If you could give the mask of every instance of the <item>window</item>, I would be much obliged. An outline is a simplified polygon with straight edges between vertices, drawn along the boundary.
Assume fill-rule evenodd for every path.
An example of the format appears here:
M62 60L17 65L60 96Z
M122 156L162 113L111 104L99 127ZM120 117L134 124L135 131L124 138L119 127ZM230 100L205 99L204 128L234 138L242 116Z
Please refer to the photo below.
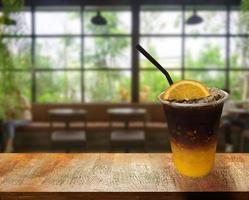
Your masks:
M218 88L225 88L225 73L222 71L213 70L203 71L202 70L198 71L190 71L186 70L185 77L187 79L192 79L197 80L202 82L208 86L210 87L214 87L214 86Z
M31 60L31 47L32 43L31 34L32 27L31 26L31 13L27 7L26 9L20 12L10 15L11 19L15 20L16 24L15 26L5 26L1 25L1 29L3 38L2 43L3 41L3 47L5 52L10 56L11 62L7 63L9 64L8 68L12 68L14 71L14 80L16 85L20 87L17 88L27 97L31 100L32 95L31 92L31 83L32 85L31 76L31 71L32 67ZM5 69L0 69L1 71Z
M231 12L230 13L230 33L233 34L248 34L248 30L246 26L247 22L248 24L248 18L249 16L248 11L246 14L245 12L243 13L236 8L232 8Z
M185 79L193 79L201 81L209 87L226 88L226 69L227 65L226 56L227 40L225 35L227 30L226 24L227 20L227 13L224 7L200 7L186 7L185 14L185 20L189 18L193 14L193 10L196 9L199 16L202 16L203 22L199 24L195 25L189 25L185 23L184 26L185 33L183 33L184 37L185 37L184 42L184 60L183 65L184 71L184 75L183 75Z
M158 100L158 97L161 92L162 92L169 86L167 81L163 74L157 70L140 70L140 93L139 91L140 102L146 102L150 101L154 102ZM173 80L173 81L177 81L181 80L181 71L179 70L168 70L169 73Z
M131 84L131 75L130 71L122 70L107 70L101 71L98 70L94 71L86 71L85 74L85 82L88 84L85 84L85 100L88 102L97 102L101 101L106 102L129 102L130 100L130 96L131 90L130 92Z
M16 24L15 26L4 26L3 29L3 33L7 35L20 35L18 36L30 35L31 33L32 28L31 23L31 12L27 9L28 10L19 11L21 12L11 14L10 17L11 19L15 20ZM3 13L0 13L0 17L2 14Z
M229 60L230 58L230 64L231 68L237 68L235 69L244 68L246 67L245 65L246 59L243 55L244 48L248 48L245 46L248 42L248 37L231 37L230 40L230 55Z
M19 88L20 92L30 100L31 100L31 83L32 85L31 77L31 73L28 71L21 71L19 72L15 72L15 78L16 84L22 86L20 87Z
M47 38L37 37L35 45L36 45L35 58L35 68L57 69L70 69L75 68L80 69L80 47L81 43L80 42L80 38L76 37L65 37Z
M229 12L223 6L207 7L196 6L196 7L187 6L185 7L159 7L142 8L140 15L140 42L159 62L159 63L169 71L174 81L182 79L195 79L201 81L210 87L227 88L231 88L231 99L240 99L242 91L240 86L243 79L242 71L249 71L249 69L245 69L245 56L243 56L243 50L248 44L249 39L240 22L240 12L234 8ZM140 94L140 101L156 101L158 94L164 90L167 84L165 77L155 70L155 67L140 54ZM193 9L197 10L198 15L202 17L203 22L197 25L187 25L184 21L193 14ZM243 37L238 34L244 33Z
M216 7L200 7L196 6L198 7L187 7L186 9L185 16L185 20L193 14L193 10L195 9L197 10L197 14L203 18L203 22L199 24L195 25L187 25L185 26L185 30L187 34L202 34L206 35L211 34L224 35L226 32L226 20L227 20L226 16L226 12L224 7L214 6Z
M248 74L248 72L240 71L233 71L233 70L229 73L229 77L231 92L231 97L236 100L240 100L242 99L244 84L244 80L245 74Z
M140 29L140 33L143 34L166 34L164 33L173 34L181 33L182 27L182 13L180 9L176 7L177 8L173 7L159 8L150 9L145 7L141 12L140 14L141 24ZM152 23L151 19L152 20L154 21Z
M74 8L68 9L70 8L65 8L62 10L54 10L47 8L38 8L38 11L35 12L35 20L36 18L35 27L35 33L38 34L54 35L56 34L60 35L65 34L79 34L81 33L81 29L80 24L81 26L80 13L80 9L78 8Z
M182 14L181 7L143 7L140 13L140 44L153 55L158 62L164 67L169 70L170 75L174 81L180 80L182 75L181 69L182 61L182 39L181 35L182 31ZM140 82L139 93L140 102L156 101L159 94L164 91L168 84L164 76L159 72L155 68L144 56L140 54L139 57L140 69L139 78Z
M131 32L131 15L130 11L126 10L120 9L120 11L118 7L112 10L111 10L107 8L103 8L99 10L102 16L107 20L107 24L104 26L97 26L91 23L91 21L92 17L96 16L97 10L95 9L86 8L85 12L84 13L84 30L85 34L95 34L93 35L100 34L98 35L105 34L130 34Z
M226 60L225 59L225 50L226 42L225 37L217 37L219 38L213 37L199 37L195 36L197 37L187 37L185 40L185 68L187 69L191 68L200 69L205 69L220 68L224 69Z
M57 103L66 102L80 102L81 98L80 94L80 72L68 71L50 71L46 72L42 71L44 72L37 72L36 74L37 88L37 101L40 102L53 102Z
M156 37L145 37L141 36L140 39L140 44L147 50L152 54L153 54L156 60L163 66L168 69L175 68L176 68L180 69L182 60L181 53L182 53L181 49L181 45L182 41L181 37L169 37L171 38L164 37L160 38ZM140 67L143 68L155 68L144 56L140 54Z
M249 71L248 59L249 55L248 51L249 41L249 35L248 30L249 24L248 17L249 17L248 13L238 11L238 8L232 8L230 15L230 30L229 45L230 43L229 61L230 65L229 80L231 91L231 98L238 100L242 98L245 91L248 77Z
M165 77L140 53L138 59L139 66L132 66L132 63L137 63L137 57L131 55L134 40L138 35L139 43L146 49L168 70L174 81L185 79L197 79L212 87L226 88L231 90L231 99L242 99L243 83L245 79L245 75L249 73L248 61L249 55L244 51L249 45L248 20L244 20L243 15L249 14L240 12L239 8L230 6L166 6L139 6L139 32L134 34L132 26L136 19L132 18L132 12L130 7L104 6L95 7L91 6L59 7L34 7L31 12L29 8L10 16L18 22L16 26L3 26L4 45L12 57L17 81L22 85L22 92L35 102L45 103L52 102L130 102L135 98L131 95L138 92L141 102L156 102L159 94L168 86ZM186 19L193 14L194 8L203 19L202 23L194 26L185 24ZM90 21L99 12L107 21L106 26L96 26ZM139 80L139 85L133 85L137 82L131 80Z
M36 101L41 103L52 102L81 102L81 52L81 21L80 8L78 7L46 8L42 7L37 7L35 10L34 32L35 36L34 42L35 48L34 55L34 64L33 68L35 72L34 79L36 93L32 95Z
M97 15L97 10L95 9L86 8L84 14L84 33L85 37L83 42L84 46L83 50L84 56L84 88L85 92L84 96L86 102L100 102L98 101L107 102L130 102L131 100L131 47L131 12L127 10L117 8L113 10L104 7L99 10L101 15L107 20L107 24L103 26L97 26L91 23L91 18Z
M86 37L84 41L85 46L84 55L84 65L85 69L93 68L102 69L113 69L117 68L121 69L130 68L131 62L131 41L130 37L104 37L98 36L96 37Z
M9 38L4 38L3 42L7 50L11 56L12 60L12 65L13 63L14 68L21 70L26 70L31 68L31 40L30 38L22 37L7 37Z

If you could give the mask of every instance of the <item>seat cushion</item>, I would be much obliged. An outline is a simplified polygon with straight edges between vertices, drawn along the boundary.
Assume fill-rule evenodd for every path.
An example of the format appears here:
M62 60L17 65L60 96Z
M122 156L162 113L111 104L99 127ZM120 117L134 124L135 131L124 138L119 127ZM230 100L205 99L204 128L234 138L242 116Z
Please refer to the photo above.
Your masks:
M249 138L249 130L244 130L242 133L243 137Z
M90 130L108 130L109 126L109 123L107 122L87 122L87 129Z
M68 142L73 142L86 141L86 135L85 131L54 131L51 135L52 142L53 141L59 142L59 141L63 142L70 141Z
M23 127L17 127L16 131L19 132L48 132L52 129L50 129L50 125L49 122L33 122L28 125ZM63 129L65 128L65 124L63 123L53 123L53 128L56 129Z
M145 132L141 130L116 130L111 132L111 141L130 141L128 142L137 141L144 141L145 139Z
M110 131L110 128L114 129L117 128L124 128L124 124L122 123L113 123L111 128L109 122L87 122L86 126L85 128L85 123L81 122L70 123L70 129L75 130L82 130L87 129L87 131L99 131L103 132ZM167 126L165 122L146 122L146 124L144 128L142 123L135 123L135 122L129 124L129 128L132 129L136 129L140 130L143 129L149 132L158 131L167 131ZM51 130L49 122L33 122L28 125L23 127L17 127L16 131L19 132L32 132L30 133L37 132L50 132ZM54 123L53 126L53 130L62 130L66 127L64 123Z
M145 129L148 131L167 131L167 126L166 122L147 122L146 125Z

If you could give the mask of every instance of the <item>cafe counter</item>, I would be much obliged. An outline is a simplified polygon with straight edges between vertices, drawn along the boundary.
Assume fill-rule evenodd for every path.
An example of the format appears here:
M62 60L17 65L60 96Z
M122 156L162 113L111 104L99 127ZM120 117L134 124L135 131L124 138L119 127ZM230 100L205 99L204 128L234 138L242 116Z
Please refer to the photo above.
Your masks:
M144 153L132 154L110 153L96 153L50 154L46 153L24 154L0 154L0 200L17 199L28 200L35 199L52 199L56 200L75 199L99 199L103 200L116 199L120 200L135 199L158 199L210 199L214 198L225 199L249 199L249 154L217 154L216 159L215 168L208 176L199 178L192 178L184 177L177 173L172 162L171 154L161 153Z

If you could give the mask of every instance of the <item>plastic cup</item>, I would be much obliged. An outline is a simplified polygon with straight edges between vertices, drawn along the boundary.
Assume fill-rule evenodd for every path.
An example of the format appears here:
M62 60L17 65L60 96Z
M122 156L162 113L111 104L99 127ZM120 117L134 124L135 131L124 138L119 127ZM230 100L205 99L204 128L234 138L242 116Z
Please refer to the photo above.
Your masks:
M220 119L223 107L224 101L228 98L228 94L224 91L220 90L223 94L223 98L222 98L215 102L205 103L185 104L187 103L177 103L166 101L161 98L163 94L162 92L159 96L160 101L163 105L163 107L167 122L170 135L170 141L173 161L176 168L178 172L185 176L198 177L207 175L212 169L214 164L217 142L217 132L219 127Z

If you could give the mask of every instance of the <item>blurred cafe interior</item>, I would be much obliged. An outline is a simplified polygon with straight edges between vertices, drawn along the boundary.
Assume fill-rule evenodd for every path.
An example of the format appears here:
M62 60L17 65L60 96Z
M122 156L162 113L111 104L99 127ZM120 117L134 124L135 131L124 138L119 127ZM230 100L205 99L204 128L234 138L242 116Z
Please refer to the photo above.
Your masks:
M141 0L137 1L127 0L112 1L90 0L37 0L15 1L1 0L0 16L0 124L1 128L0 141L1 152L159 152L170 152L169 135L166 120L157 96L169 86L163 75L142 55L135 48L136 44L141 44L164 67L168 70L173 80L192 79L200 81L210 87L225 89L230 95L224 107L219 128L218 152L249 152L249 0L223 0L198 1L190 0Z

